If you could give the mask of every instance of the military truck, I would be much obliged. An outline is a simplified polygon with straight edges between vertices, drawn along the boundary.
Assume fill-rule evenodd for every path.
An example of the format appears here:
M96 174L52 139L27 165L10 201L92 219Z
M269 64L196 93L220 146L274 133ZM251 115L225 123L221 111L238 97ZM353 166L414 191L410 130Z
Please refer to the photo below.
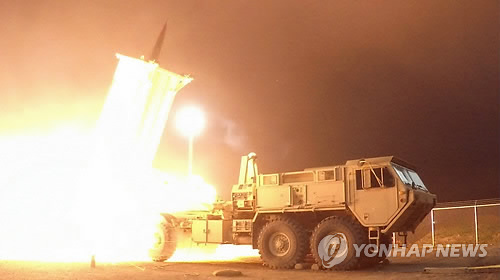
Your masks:
M273 269L291 268L305 261L307 255L311 255L316 263L322 267L322 259L318 251L319 242L327 235L342 233L346 238L348 249L344 260L330 269L337 270L350 270L375 264L383 260L388 254L379 254L375 257L355 256L354 244L375 244L379 249L382 243L387 245L392 242L392 233L398 233L404 236L408 232L413 231L436 204L436 196L429 192L413 166L393 156L349 160L343 165L309 168L302 171L266 174L259 174L254 152L242 157L238 184L232 186L231 201L220 201L214 204L212 211L178 213L174 216L170 214L162 214L162 220L155 235L156 242L150 251L150 255L154 261L165 261L174 253L177 241L176 232L180 231L189 234L194 243L237 244L252 245L254 249L258 249L264 264Z

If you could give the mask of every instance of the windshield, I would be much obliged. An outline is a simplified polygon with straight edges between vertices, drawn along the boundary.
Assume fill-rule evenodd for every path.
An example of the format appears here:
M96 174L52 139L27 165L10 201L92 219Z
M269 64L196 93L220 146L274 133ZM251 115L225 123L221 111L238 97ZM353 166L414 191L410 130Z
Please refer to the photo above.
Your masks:
M412 186L414 185L415 187L424 190L428 191L423 182L416 172L412 170L393 163L392 164L392 165L398 176L404 184Z

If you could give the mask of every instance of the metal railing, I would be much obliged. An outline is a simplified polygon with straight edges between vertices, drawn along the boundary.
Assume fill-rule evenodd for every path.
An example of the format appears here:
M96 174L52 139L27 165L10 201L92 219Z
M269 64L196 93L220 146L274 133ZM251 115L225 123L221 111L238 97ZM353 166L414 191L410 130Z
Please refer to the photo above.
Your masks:
M435 226L435 214L434 216L435 211L445 210L458 209L463 209L472 208L474 211L474 234L475 244L479 244L478 223L478 208L483 207L487 207L500 206L500 200L482 200L484 201L473 200L474 205L451 206L445 207L447 206L436 207L431 210L431 228L432 244L434 247L436 242L435 231L436 233ZM469 201L464 203L471 203Z
M440 203L433 208L429 214L417 228L413 234L409 232L408 239L408 243L421 245L430 244L435 247L438 244L453 244L457 243L462 244L476 244L485 243L489 244L500 245L500 199L487 199L483 200L477 200Z

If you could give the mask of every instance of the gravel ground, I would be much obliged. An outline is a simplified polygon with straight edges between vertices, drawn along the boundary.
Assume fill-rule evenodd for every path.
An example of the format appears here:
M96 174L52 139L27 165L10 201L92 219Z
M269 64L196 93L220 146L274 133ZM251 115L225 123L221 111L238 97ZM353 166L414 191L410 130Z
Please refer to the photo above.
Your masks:
M496 265L500 264L500 248L488 248L488 256L481 258L438 258L432 255L421 258L391 258L389 263L369 269L347 272L340 272L301 270L271 270L262 266L258 257L246 258L223 262L201 262L195 263L177 262L155 263L150 262L110 263L97 263L97 268L90 268L90 263L55 263L16 261L0 261L0 279L111 279L115 280L136 279L227 279L227 277L218 277L211 275L214 271L222 269L230 269L242 271L243 276L233 278L246 279L281 279L285 280L322 279L376 279L393 280L430 279L500 279L500 273L496 272L476 273L458 273L432 274L424 273L423 269L427 267L454 267Z

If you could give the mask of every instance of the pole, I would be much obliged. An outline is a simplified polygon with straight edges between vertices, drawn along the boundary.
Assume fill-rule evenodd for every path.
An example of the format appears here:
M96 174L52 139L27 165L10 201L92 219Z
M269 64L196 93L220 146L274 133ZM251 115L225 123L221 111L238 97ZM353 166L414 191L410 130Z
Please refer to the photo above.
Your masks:
M194 136L190 135L192 136L189 136L189 141L188 146L189 144L188 151L188 176L190 177L192 176L193 164L193 148Z
M431 230L432 242L432 246L435 247L435 228L434 213L434 209L432 209L431 212Z
M478 225L477 208L477 201L475 201L474 210L475 226L475 244L477 245L479 243L478 240Z

